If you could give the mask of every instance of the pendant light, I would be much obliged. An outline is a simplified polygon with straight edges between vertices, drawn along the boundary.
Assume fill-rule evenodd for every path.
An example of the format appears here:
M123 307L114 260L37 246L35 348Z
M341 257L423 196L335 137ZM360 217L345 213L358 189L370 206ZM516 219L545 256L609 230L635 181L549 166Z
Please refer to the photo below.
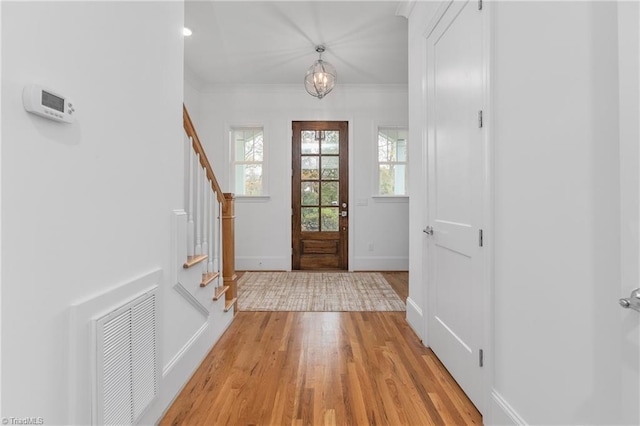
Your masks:
M320 45L315 48L319 55L319 58L308 70L305 77L305 88L309 94L320 99L321 99L333 90L336 81L337 75L335 68L330 63L326 62L322 59L322 54L325 50L324 45Z

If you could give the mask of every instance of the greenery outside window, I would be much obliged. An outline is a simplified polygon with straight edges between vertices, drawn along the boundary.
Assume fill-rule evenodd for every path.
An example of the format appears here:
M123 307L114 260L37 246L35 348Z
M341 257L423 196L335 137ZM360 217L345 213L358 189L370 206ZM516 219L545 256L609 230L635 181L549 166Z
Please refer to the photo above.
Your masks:
M261 196L265 195L264 168L265 170L264 143L264 132L262 127L232 127L230 132L232 159L232 182L235 194L238 196Z
M408 173L407 140L407 129L400 127L380 127L378 130L378 144L377 148L378 170L378 183L377 185L378 195L385 196L404 196L408 195L407 189Z

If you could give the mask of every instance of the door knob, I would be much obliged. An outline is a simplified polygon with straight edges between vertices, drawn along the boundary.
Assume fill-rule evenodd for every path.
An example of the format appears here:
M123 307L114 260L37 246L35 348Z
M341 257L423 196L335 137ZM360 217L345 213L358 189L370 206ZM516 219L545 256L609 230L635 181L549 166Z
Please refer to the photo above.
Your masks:
M640 312L640 288L633 290L629 298L623 298L619 299L619 303L623 308L628 309L632 309Z
M428 235L432 235L434 234L434 230L432 226L428 226L423 229L423 232Z

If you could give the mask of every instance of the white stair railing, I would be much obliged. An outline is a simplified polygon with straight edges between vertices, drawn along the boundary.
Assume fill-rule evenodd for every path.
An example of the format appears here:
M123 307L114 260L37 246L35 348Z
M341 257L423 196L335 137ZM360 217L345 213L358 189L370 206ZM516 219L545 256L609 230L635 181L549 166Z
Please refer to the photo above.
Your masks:
M188 152L185 173L185 208L188 222L187 250L188 260L183 264L184 268L196 267L202 274L201 288L216 279L215 300L225 296L225 313L233 308L235 313L237 306L237 292L235 266L235 211L233 194L223 194L211 165L187 111L183 104L183 118Z
M217 288L221 281L222 252L221 248L222 242L222 205L212 182L208 177L206 168L202 166L200 155L191 148L194 140L190 137L186 137L189 158L186 163L187 167L185 171L185 188L186 192L185 203L188 221L187 255L191 257L207 256L207 260L201 266L203 284L214 274Z

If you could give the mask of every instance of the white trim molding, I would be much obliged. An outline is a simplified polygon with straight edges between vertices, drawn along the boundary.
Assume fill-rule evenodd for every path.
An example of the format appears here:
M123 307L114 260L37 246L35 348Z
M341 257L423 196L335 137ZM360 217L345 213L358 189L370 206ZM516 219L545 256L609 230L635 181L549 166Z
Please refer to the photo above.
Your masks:
M408 0L404 1L400 1L397 3L399 3L396 9L395 15L398 16L403 17L408 19L412 12L414 7L417 0Z
M503 396L494 389L491 390L491 401L490 418L487 424L496 425L510 425L527 426L528 424L503 397Z
M204 332L208 327L210 323L206 322L202 324L202 325L176 354L174 356L163 368L162 374L163 378L167 376L178 362L188 353Z
M266 270L264 271L283 270L291 270L291 256L236 256L236 270L253 271Z
M209 316L209 310L203 305L179 282L176 282L173 287L178 293L182 295L184 299L190 303L196 310L202 314L205 318Z
M406 320L410 326L422 341L425 345L424 327L425 321L424 317L423 312L419 305L409 297L407 297L406 302Z
M355 256L349 264L349 270L354 271L408 271L409 267L409 256Z

